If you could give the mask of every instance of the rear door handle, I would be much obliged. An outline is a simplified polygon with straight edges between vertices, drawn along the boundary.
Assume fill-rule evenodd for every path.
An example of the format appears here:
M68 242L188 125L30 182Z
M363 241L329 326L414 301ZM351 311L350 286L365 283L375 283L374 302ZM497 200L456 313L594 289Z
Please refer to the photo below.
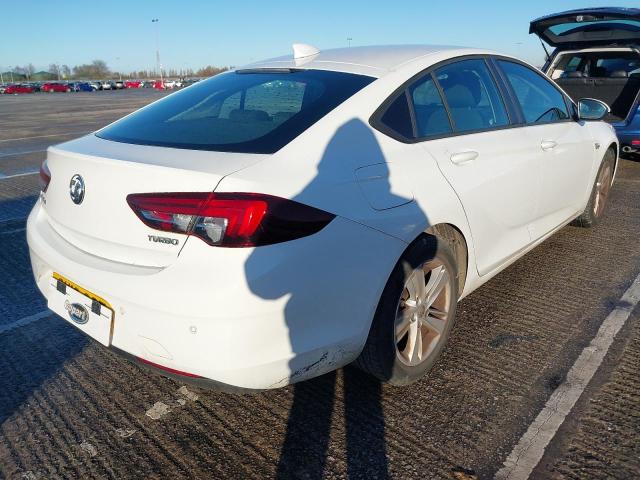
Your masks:
M557 145L557 142L550 140L542 140L541 142L541 146L542 150L546 150L545 151L554 149Z
M479 155L477 151L465 151L452 154L450 158L451 162L457 165L463 165L471 162L475 160Z

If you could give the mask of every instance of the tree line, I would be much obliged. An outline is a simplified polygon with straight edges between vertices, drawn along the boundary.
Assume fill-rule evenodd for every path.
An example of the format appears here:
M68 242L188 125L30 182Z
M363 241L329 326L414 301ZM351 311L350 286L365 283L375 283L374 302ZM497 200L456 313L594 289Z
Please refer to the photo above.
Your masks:
M32 63L22 66L16 66L8 72L4 72L4 75L10 75L14 80L52 80L93 79L98 80L116 78L143 79L156 78L160 76L159 72L151 70L141 70L125 73L111 70L105 61L97 59L88 64L77 65L73 67L63 64L51 63L46 71L37 72ZM233 67L217 67L209 65L199 69L163 69L162 76L171 78L208 77L225 71Z

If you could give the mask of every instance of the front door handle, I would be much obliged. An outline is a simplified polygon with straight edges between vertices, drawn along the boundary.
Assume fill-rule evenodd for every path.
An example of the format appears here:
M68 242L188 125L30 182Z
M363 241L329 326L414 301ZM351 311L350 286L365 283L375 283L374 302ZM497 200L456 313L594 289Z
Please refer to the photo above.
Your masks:
M475 160L479 155L477 151L465 151L452 154L450 158L451 162L457 165L462 165L467 164Z
M546 151L554 149L557 145L557 142L556 142L552 140L542 140L541 142L541 146L542 150Z

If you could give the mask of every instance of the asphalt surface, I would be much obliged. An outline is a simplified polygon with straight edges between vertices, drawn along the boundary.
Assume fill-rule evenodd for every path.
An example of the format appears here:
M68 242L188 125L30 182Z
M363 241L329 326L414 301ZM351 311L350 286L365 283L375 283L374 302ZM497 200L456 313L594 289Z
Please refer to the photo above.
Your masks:
M640 163L622 161L604 221L594 229L565 228L461 302L451 340L432 372L419 383L401 389L378 385L353 367L294 386L244 397L190 388L136 367L91 340L54 315L41 314L46 306L32 281L23 222L39 191L36 172L47 146L89 132L162 95L156 91L136 91L0 97L0 279L0 477L13 478L397 478L491 478L611 310L640 271ZM613 351L548 450L532 478L631 478L640 476L639 376L640 334L637 311L615 341Z

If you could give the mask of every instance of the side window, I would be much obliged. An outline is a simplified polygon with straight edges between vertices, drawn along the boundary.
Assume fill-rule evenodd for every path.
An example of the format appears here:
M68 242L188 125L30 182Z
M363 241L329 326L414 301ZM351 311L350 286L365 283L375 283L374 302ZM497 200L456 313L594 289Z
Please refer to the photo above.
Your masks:
M453 132L450 123L443 101L431 75L426 75L409 88L410 96L414 107L417 131L417 134L419 138L440 135Z
M564 97L561 92L540 74L525 66L504 60L498 60L498 64L506 76L516 96L527 124L543 124L568 119L569 115Z
M510 122L498 89L484 60L480 59L472 59L457 62L443 66L435 71L435 75L442 88L456 131L463 132L486 129L506 125Z
M414 138L412 123L406 93L403 91L389 106L383 115L380 120L384 125L406 138Z

